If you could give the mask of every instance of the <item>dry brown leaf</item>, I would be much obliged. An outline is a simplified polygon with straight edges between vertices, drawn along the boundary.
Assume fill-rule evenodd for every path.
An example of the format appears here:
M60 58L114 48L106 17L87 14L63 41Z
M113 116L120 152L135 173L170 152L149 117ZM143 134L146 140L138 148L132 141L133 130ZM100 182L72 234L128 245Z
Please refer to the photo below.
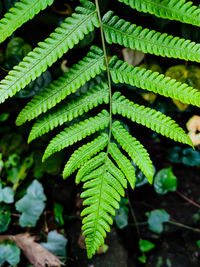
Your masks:
M125 62L126 62L130 65L131 65L135 66L140 64L144 58L145 54L142 52L137 50L133 50L129 48L125 48L123 49L122 50L122 54Z
M24 234L1 236L0 235L0 240L3 240L8 239L14 241L18 247L22 250L24 254L30 262L32 264L36 267L61 267L61 265L65 265L58 259L58 257L53 254L39 244L35 242L35 237L31 236L27 233L24 233Z

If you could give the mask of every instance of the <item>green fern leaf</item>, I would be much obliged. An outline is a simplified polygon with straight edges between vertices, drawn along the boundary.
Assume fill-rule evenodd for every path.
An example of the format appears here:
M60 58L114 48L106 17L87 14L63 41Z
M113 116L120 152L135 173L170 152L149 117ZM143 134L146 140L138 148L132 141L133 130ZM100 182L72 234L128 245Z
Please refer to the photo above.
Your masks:
M103 20L103 24L105 35L106 41L110 44L114 43L142 51L145 53L148 53L165 57L170 57L193 61L200 62L200 44L186 40L182 38L174 37L165 33L163 34L154 30L144 29L141 26L137 27L137 25L131 23L119 18L118 16L114 16L112 11L105 14Z
M200 10L197 6L193 5L193 2L184 0L119 0L117 1L122 2L131 7L138 10L138 11L152 14L160 18L164 18L167 19L180 21L184 23L192 24L193 25L200 26Z
M107 164L104 162L104 166L94 170L93 172L94 178L85 182L83 188L86 189L80 196L87 199L82 203L87 206L80 215L85 216L83 220L83 225L82 229L84 230L83 235L87 235L85 240L87 249L88 257L91 258L95 253L98 248L104 243L104 239L106 236L106 232L110 232L110 226L113 222L111 215L115 215L115 207L119 205L115 202L120 200L125 193L122 185L120 181L106 170L110 160L108 158Z
M0 43L2 42L8 37L18 28L31 19L42 10L46 9L46 7L52 5L54 1L55 0L20 0L22 1L16 3L14 7L10 9L0 21Z
M78 148L72 155L68 161L64 169L63 173L63 177L66 178L72 174L73 172L79 168L86 162L94 155L105 148L108 143L108 135L104 133L102 133L102 134L91 142Z
M159 133L176 141L187 144L193 146L191 139L189 137L181 127L179 127L177 123L173 120L170 117L166 116L160 112L150 108L136 104L135 104L127 99L127 98L123 96L118 92L116 92L113 96L112 104L112 108L113 114L121 114L121 115L130 119L134 122L136 122L145 126Z
M129 155L132 159L134 163L136 163L147 178L150 184L152 184L153 180L153 173L154 175L153 167L152 163L149 157L149 155L145 148L143 147L139 141L138 141L127 132L120 123L121 122L117 121L113 123L112 128L112 132L114 137L122 147Z
M90 90L86 93L81 96L77 97L73 100L65 102L57 108L48 112L48 113L44 115L34 124L29 136L28 142L30 142L36 138L48 132L58 126L63 124L65 122L70 121L88 111L94 107L98 106L100 104L109 102L109 96L108 85L102 81L100 84L95 86L94 89Z
M159 72L153 72L150 70L143 69L139 67L134 67L120 60L117 60L117 57L114 56L110 62L109 68L111 73L112 80L116 83L124 83L128 84L157 93L164 96L174 98L184 103L195 105L200 107L200 92L192 87L186 84L182 83L158 73Z
M18 66L15 66L1 82L0 85L0 103L4 102L7 98L12 96L21 89L25 88L25 86L35 79L40 76L42 72L46 71L47 67L51 66L59 58L70 49L72 49L79 41L83 39L86 34L94 30L94 26L99 27L99 22L97 17L95 5L93 3L83 0L81 1L84 6L76 8L76 13L72 13L72 17L67 18L64 23L51 34L44 42L39 43L37 48L32 51L23 59Z
M74 124L74 125L67 128L66 128L54 138L52 139L45 152L43 157L43 161L44 161L50 156L54 153L63 149L75 143L76 142L81 140L87 136L91 135L97 131L102 130L106 127L108 127L110 119L109 118L109 113L105 110L104 110L96 116L92 118L92 117L83 121L78 124Z
M15 124L19 125L23 124L27 120L31 120L33 119L42 113L53 107L67 96L74 92L92 78L93 78L98 74L105 68L103 51L99 47L92 46L90 51L84 59L78 62L80 63L74 65L71 69L56 81L55 81L33 98L27 105L20 113Z
M135 171L135 170L129 159L120 152L122 151L120 151L115 143L110 143L109 146L109 153L118 165L121 170L125 175L131 186L133 190L134 189L136 180Z

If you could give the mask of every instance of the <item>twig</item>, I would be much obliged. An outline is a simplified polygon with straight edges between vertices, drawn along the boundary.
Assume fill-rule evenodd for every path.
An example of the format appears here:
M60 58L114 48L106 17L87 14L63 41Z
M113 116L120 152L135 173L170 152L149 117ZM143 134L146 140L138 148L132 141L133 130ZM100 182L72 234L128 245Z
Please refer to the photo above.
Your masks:
M180 192L178 191L175 192L182 198L191 204L195 206L200 209L200 204L199 204L192 200L187 197Z

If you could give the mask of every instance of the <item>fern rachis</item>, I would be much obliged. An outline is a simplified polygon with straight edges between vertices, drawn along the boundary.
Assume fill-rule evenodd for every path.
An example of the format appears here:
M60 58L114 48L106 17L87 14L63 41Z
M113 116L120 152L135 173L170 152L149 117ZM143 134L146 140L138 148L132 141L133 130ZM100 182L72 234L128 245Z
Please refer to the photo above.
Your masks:
M28 54L18 66L14 67L0 83L0 102L4 101L26 86L66 53L82 40L86 34L100 28L103 52L99 47L91 46L89 53L61 77L35 96L25 107L18 116L17 121L18 125L37 118L29 136L29 142L38 137L68 122L72 123L51 140L43 156L44 161L54 153L68 147L85 138L86 143L73 152L66 164L63 173L65 179L77 171L76 183L83 182L83 192L81 196L85 199L82 205L87 206L82 212L83 220L83 230L86 237L87 254L91 258L102 243L113 222L112 217L119 206L118 202L125 193L128 181L133 189L135 185L135 170L131 160L138 165L151 183L153 182L153 166L148 153L141 143L126 130L119 121L115 119L115 114L120 115L149 128L156 132L179 142L192 145L191 141L184 131L169 117L153 109L133 103L118 92L112 93L111 79L113 83L129 84L167 97L171 97L183 102L200 107L200 93L197 89L155 72L137 67L130 66L115 56L108 62L105 40L109 44L113 43L140 50L146 53L200 62L200 45L187 40L140 27L125 21L114 15L113 11L109 11L101 18L98 1L95 0L95 4L86 0L81 0L82 6L76 8L74 13L43 42L39 43L37 48ZM174 0L118 0L139 11L146 12L162 18L167 18L200 26L199 16L200 10L189 2ZM15 6L16 14L11 10L0 23L0 32L3 40L22 24L52 3L54 1L36 1L23 0ZM107 75L107 82L101 77L92 89L76 94L79 89L104 71ZM13 20L21 13L20 6L27 2L30 10L14 29ZM6 17L8 25L10 16L10 28L7 35L3 34L2 24ZM79 122L73 123L74 119L84 114L87 113L87 118ZM89 113L93 109L98 112L94 116ZM40 8L31 8L38 3ZM186 17L182 16L186 11Z

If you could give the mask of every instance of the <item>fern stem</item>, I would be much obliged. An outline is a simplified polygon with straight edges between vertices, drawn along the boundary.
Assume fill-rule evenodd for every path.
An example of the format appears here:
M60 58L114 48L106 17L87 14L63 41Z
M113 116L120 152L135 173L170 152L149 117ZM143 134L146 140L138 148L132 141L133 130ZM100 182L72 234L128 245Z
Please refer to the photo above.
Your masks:
M110 115L110 119L109 136L107 150L107 154L108 154L110 139L111 141L112 127L112 94L111 81L111 77L109 68L109 64L106 50L105 39L104 35L103 24L102 22L100 10L98 0L95 0L96 10L97 8L97 13L100 25L100 31L101 35L102 47L103 49L105 62L107 75L109 91L109 97L110 109L109 107Z
M105 64L106 68L107 76L109 91L109 127L108 142L105 160L104 163L102 176L100 188L100 196L98 202L98 207L96 211L96 215L95 226L93 232L93 236L94 238L94 234L97 230L97 223L99 219L99 214L101 198L101 194L103 186L106 171L106 167L108 159L109 149L112 133L112 94L111 81L111 77L109 68L109 64L107 56L105 41L103 27L100 10L98 0L95 0L95 2L98 18L99 20L101 37L102 45L104 56ZM95 252L93 249L89 252L88 256L90 259Z

